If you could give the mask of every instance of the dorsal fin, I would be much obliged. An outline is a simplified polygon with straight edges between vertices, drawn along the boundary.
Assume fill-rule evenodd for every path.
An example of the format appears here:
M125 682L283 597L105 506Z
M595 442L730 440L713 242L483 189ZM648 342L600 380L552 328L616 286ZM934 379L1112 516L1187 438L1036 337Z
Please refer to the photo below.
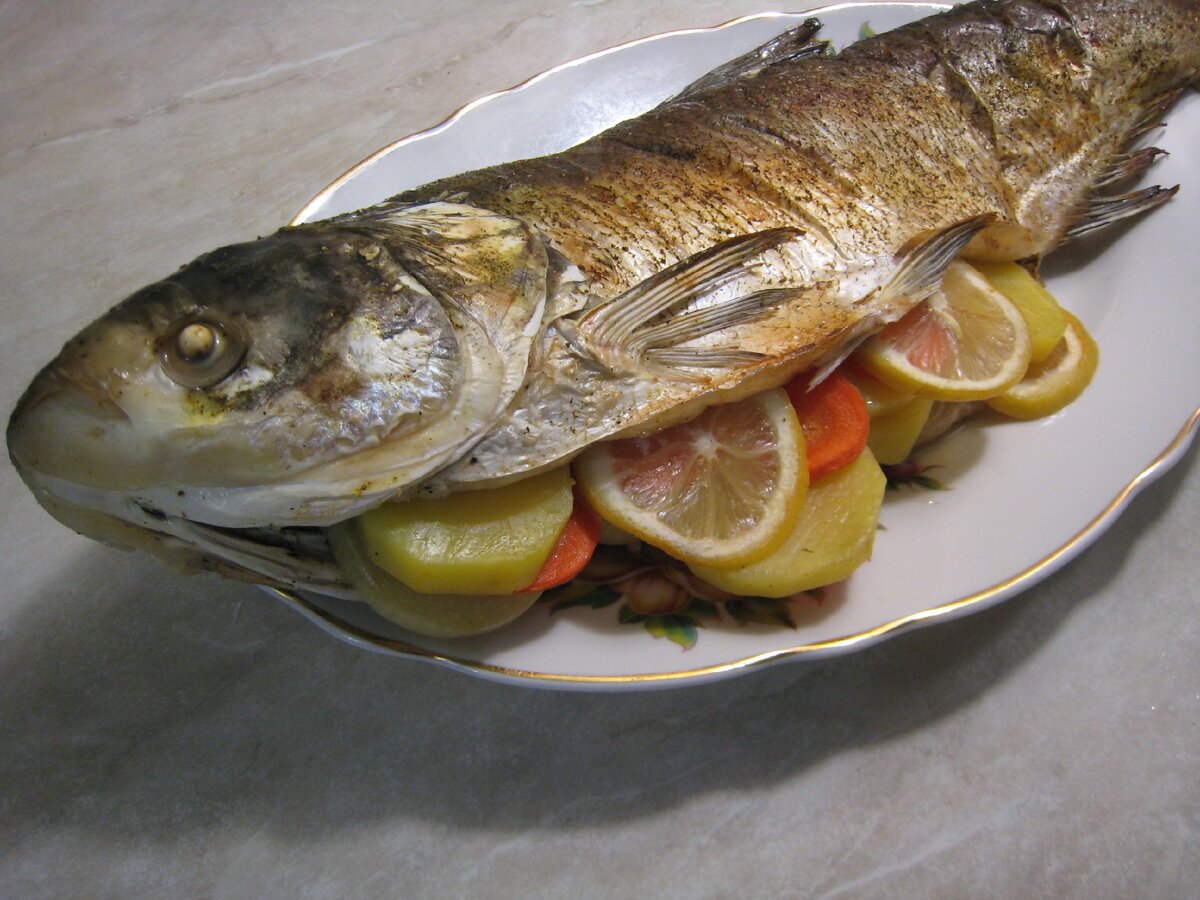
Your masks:
M654 322L662 313L703 296L740 273L749 261L792 240L800 233L791 228L777 228L729 239L663 270L616 297L597 306L578 319L560 318L555 323L560 334L582 355L592 359L613 372L634 372L650 366L670 370L671 377L687 380L692 376L674 370L678 367L723 367L744 365L760 355L730 348L691 348L678 346L722 329L755 321L796 295L798 290L787 288L767 289L691 310L662 322Z
M813 40L823 25L817 18L809 18L770 41L718 67L690 84L666 102L672 103L740 78L749 77L768 66L783 61L825 55L829 49L829 41Z

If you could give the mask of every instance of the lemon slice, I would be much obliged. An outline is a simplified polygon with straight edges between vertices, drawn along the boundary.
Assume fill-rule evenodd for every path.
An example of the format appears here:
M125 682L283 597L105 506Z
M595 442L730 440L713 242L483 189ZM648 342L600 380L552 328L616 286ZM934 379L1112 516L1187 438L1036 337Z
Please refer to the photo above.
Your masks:
M1025 378L1004 393L987 401L989 406L1008 416L1021 419L1034 419L1055 413L1079 397L1091 381L1098 365L1099 353L1097 345L1080 321L1064 309L1066 328L1058 345L1044 362L1031 364Z
M1065 312L1052 294L1022 266L1012 262L972 262L972 266L978 270L990 284L1012 301L1021 312L1029 329L1031 344L1031 363L1042 363L1057 347L1066 328Z
M849 465L813 482L804 507L782 545L764 558L731 570L692 565L692 571L703 580L736 596L782 597L838 582L848 577L871 556L886 485L886 477L869 449Z
M975 400L998 396L1022 378L1031 359L1031 346L1027 324L1017 307L968 264L956 260L949 265L940 291L866 342L857 355L870 371L886 383L940 400Z
M694 419L647 437L604 442L591 447L574 463L577 482L586 498L605 520L686 562L717 567L733 567L767 556L785 539L795 521L807 490L808 478L802 430L786 392L776 388L729 404L710 407Z

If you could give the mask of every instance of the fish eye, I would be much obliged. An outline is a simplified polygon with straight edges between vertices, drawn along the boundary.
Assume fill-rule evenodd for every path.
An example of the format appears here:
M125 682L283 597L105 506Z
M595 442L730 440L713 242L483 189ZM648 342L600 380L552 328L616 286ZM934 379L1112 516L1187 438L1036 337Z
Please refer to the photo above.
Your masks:
M245 346L236 330L209 317L199 317L186 320L169 331L161 346L160 359L165 373L178 384L187 388L207 388L219 383L236 369L244 356Z

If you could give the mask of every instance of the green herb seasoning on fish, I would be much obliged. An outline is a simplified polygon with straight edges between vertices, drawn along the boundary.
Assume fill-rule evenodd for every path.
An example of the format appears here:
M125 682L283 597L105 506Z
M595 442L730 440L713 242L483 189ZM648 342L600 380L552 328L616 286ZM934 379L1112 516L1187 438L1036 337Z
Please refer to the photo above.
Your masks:
M1191 0L1111 3L1092 0L977 2L861 42L833 57L812 21L707 75L664 104L565 152L454 176L365 209L213 251L127 299L71 340L29 387L8 424L9 453L25 481L50 513L85 535L147 551L180 566L352 598L367 588L331 550L327 529L397 499L426 499L495 488L560 468L598 442L652 434L804 376L816 384L864 342L938 293L955 258L1036 261L1068 239L1168 201L1176 188L1121 192L1112 185L1149 167L1159 151L1129 149L1200 72L1200 4Z

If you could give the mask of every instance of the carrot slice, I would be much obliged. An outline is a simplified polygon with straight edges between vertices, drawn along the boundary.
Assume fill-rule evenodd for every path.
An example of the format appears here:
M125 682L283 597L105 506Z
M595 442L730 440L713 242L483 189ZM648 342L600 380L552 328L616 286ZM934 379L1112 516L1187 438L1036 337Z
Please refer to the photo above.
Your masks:
M809 375L800 375L785 386L801 424L805 438L810 479L816 479L852 463L862 452L867 442L870 424L868 409L862 395L850 380L835 371L820 384L809 390Z
M572 512L563 531L541 570L531 584L517 593L541 591L566 583L575 577L589 562L598 543L601 531L601 519L581 495L579 489L575 486Z

